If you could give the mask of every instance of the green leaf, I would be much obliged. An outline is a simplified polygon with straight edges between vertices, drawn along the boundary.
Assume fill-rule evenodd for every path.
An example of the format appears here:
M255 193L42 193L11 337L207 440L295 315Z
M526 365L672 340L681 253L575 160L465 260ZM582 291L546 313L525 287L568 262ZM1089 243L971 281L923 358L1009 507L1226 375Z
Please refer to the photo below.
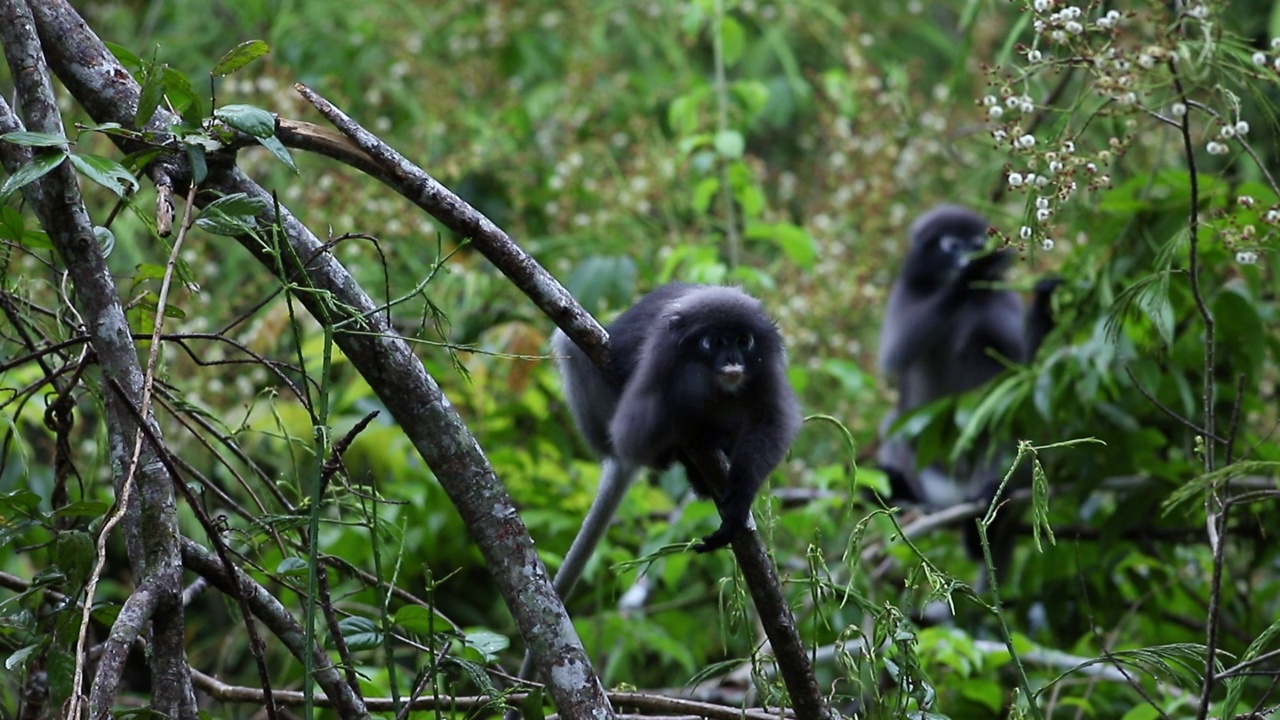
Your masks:
M30 162L19 167L17 171L10 175L0 188L0 202L4 202L12 193L39 179L50 172L63 162L68 155L67 151L54 151L37 154Z
M61 147L68 144L68 140L60 135L49 133L22 131L16 131L0 135L0 139L14 144L35 147Z
M257 215L265 211L268 206L266 201L241 193L235 193L223 197L211 203L204 208L203 213L218 212L228 215Z
M164 277L166 270L165 266L152 263L141 263L136 268L136 272L134 278L135 282L139 282L154 279L158 280Z
M95 239L99 246L101 255L105 258L110 256L116 243L116 239L113 232L108 227L95 225L93 228Z
M305 559L298 557L286 557L277 566L276 571L279 575L306 576L309 572L309 567L308 563Z
M726 67L732 67L741 59L746 43L745 31L735 18L728 16L722 18L720 28L720 35L722 58Z
M814 267L818 256L818 245L809 233L802 227L789 223L771 223L751 222L746 227L745 234L748 239L773 240L792 262L806 269Z
M163 98L165 91L165 82L164 65L157 66L153 64L145 69L139 100L139 104L134 120L135 127L140 129L144 127L150 122Z
M258 138L258 142L267 149L278 159L297 174L298 170L287 148L274 136L263 138Z
M435 610L418 605L404 605L395 614L393 620L395 624L410 632L424 636L452 628L452 624L442 615Z
M476 650L483 656L486 663L496 662L499 653L510 646L510 640L506 636L485 630L469 633L464 637L465 646Z
M218 77L226 76L237 71L270 51L268 44L261 40L251 40L242 43L226 53L212 69L211 74Z
M192 114L197 121L203 116L203 102L200 96L196 93L190 80L186 75L166 65L163 69L165 93L174 110L184 117Z
M116 59L130 72L135 74L141 71L144 66L144 64L140 57L135 54L130 50L118 44L110 42L103 43Z
M378 626L373 620L362 617L347 617L339 621L339 629L351 650L367 650L381 647L383 635Z
M718 177L706 177L695 186L691 204L694 211L701 214L708 212L712 201L720 188L720 181Z
M25 663L31 656L42 648L42 644L37 644L22 648L12 653L5 661L5 669L11 671L16 671L21 669Z
M742 134L735 130L727 130L716 133L714 141L714 146L719 154L723 157L731 159L738 159L742 157L745 149L745 140Z
M139 181L120 163L112 159L95 155L81 155L73 154L69 156L72 164L78 171L94 182L110 190L119 197L123 197L127 193L136 191L140 186Z
M186 153L192 169L192 182L198 186L204 183L208 175L208 170L205 151L204 147L198 144L190 143L185 144Z
M254 106L239 104L223 106L214 111L214 116L234 128L257 138L271 137L275 131L275 120L271 113Z
M7 205L0 205L0 240L6 240L12 242L20 242L25 232L25 222L21 214L17 209Z
M93 538L86 532L73 530L59 532L55 543L54 560L65 576L70 587L77 589L86 581L95 562L95 547Z

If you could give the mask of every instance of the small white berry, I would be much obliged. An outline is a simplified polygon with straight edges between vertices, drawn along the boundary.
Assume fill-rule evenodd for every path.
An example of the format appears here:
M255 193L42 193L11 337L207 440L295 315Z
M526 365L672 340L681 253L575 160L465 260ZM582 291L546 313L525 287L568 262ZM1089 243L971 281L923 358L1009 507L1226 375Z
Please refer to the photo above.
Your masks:
M1246 195L1242 195L1237 198L1237 202L1242 206L1248 208L1252 208L1256 204L1256 200L1252 196Z
M1023 185L1024 179L1021 173L1011 172L1008 176L1008 182L1011 187L1019 187Z
M1253 251L1242 251L1244 250L1236 252L1236 261L1241 264L1250 265L1255 264L1258 259L1258 254Z
M1241 120L1234 125L1235 133L1239 136L1243 136L1247 135L1250 129L1250 125L1247 121Z
M1021 239L1025 240L1029 240L1032 236L1033 232L1032 228L1024 225L1020 229L1019 233Z
M1072 20L1065 23L1064 27L1070 34L1078 35L1082 33L1084 29L1083 25L1076 21Z
M1265 54L1259 51L1252 54L1252 62L1257 66L1263 66L1266 64L1267 58Z
M993 95L988 94L984 97L982 101L984 105L990 107L996 105L999 100Z
M1050 172L1056 174L1062 171L1064 164L1060 161L1055 160L1048 163L1048 168Z
M1026 134L1017 138L1016 143L1020 148L1028 149L1035 146L1036 142L1034 135Z
M1156 63L1156 59L1152 56L1144 53L1139 55L1137 61L1140 66L1147 69L1153 68Z
M1225 139L1232 139L1235 135L1235 129L1233 125L1227 125L1220 128L1219 133L1220 136Z
M1070 154L1070 153L1074 153L1075 149L1074 141L1065 141L1062 146L1063 152Z
M1265 217L1266 222L1273 224L1280 222L1280 210L1274 209L1275 208L1268 210L1264 217Z
M1271 49L1275 50L1276 49L1280 49L1280 37L1275 37L1270 40L1270 45Z
M1026 114L1032 113L1035 109L1034 105L1031 101L1027 100L1021 103L1019 110L1023 113Z
M1044 197L1037 197L1035 201L1035 206L1039 209L1049 208L1050 203L1049 199Z
M1043 223L1049 220L1052 215L1052 211L1046 208L1036 210L1036 217L1039 222Z
M1004 112L1003 108L997 105L991 106L988 110L988 115L991 120L997 120L1001 118Z
M1122 14L1118 11L1113 9L1108 11L1105 17L1112 25L1118 24L1122 18Z
M1042 59L1042 54L1039 50L1035 49L1031 49L1027 54L1027 60L1032 63L1039 63Z
M1007 131L1002 128L998 128L993 130L992 134L997 143L1002 143L1006 139L1008 134Z
M1186 115L1187 111L1187 106L1181 102L1175 102L1170 108L1171 114L1176 117L1182 117Z
M1061 30L1054 30L1050 32L1050 37L1053 41L1057 42L1061 42L1065 41L1066 37L1066 33Z
M1035 178L1034 183L1037 188L1041 188L1046 186L1049 182L1049 180L1046 176L1042 175L1036 175Z
M1049 251L1053 250L1054 246L1054 241L1050 238L1045 237L1041 242L1041 246L1044 251Z
M1095 174L1098 169L1096 164L1092 162L1088 162L1085 166L1086 171L1091 174Z
M1119 96L1117 99L1121 104L1128 105L1136 104L1138 98L1135 92L1130 91Z
M1053 4L1052 0L1034 0L1034 7L1037 12L1042 13L1052 8Z
M1219 155L1226 154L1229 150L1228 146L1223 143L1216 141L1211 141L1206 144L1206 151L1212 155Z

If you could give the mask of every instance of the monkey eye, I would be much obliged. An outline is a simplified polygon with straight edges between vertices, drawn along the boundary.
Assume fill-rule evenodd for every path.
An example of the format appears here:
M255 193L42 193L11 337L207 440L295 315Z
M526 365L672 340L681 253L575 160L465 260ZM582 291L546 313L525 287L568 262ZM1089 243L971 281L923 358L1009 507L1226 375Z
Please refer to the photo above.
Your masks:
M947 254L956 254L966 249L969 244L966 240L953 235L944 235L939 240L939 246L942 251Z
M743 333L737 340L737 345L739 349L749 351L753 349L755 341L753 335L749 333Z

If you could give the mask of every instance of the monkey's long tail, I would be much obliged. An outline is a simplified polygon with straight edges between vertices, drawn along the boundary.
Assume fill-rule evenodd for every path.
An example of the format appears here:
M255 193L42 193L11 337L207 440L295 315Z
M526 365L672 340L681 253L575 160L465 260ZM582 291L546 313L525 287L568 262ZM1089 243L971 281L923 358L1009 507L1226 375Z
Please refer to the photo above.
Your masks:
M565 599L574 587L607 529L630 485L638 473L639 467L612 458L605 459L597 494L580 529L553 580L553 585L561 598ZM532 655L527 651L518 676L523 680L532 679L533 664Z

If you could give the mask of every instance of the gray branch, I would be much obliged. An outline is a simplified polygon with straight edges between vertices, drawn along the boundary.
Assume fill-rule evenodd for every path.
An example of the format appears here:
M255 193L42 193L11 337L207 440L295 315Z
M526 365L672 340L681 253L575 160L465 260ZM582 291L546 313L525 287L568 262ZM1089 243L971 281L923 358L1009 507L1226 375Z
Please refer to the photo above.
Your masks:
M140 584L155 594L151 626L151 666L154 688L152 709L170 717L195 720L197 713L186 659L181 594L181 564L178 552L176 506L170 478L145 445L139 455L123 523L131 565ZM23 193L46 230L74 286L73 305L85 323L104 378L117 382L132 403L142 405L143 376L116 286L101 253L71 164L65 161L47 175L23 188ZM26 129L66 137L31 9L24 0L0 0L0 37L13 76ZM108 442L118 498L134 461L133 449L138 433L132 417L111 393L105 393ZM0 143L0 159L11 172L32 158L28 149L11 143ZM106 717L114 693L95 692L90 695L101 704L90 706L91 718ZM21 129L22 124L0 100L0 133ZM45 36L46 49L59 46L60 36ZM154 428L154 419L149 412L145 421Z

